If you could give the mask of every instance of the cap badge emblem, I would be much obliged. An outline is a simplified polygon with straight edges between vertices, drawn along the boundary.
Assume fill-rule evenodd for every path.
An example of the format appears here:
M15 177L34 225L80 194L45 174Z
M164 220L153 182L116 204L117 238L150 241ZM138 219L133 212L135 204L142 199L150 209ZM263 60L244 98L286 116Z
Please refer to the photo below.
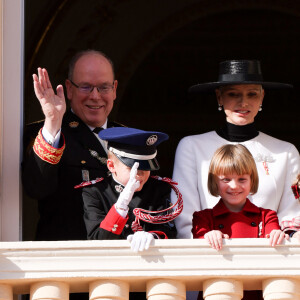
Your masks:
M157 135L152 135L147 139L146 144L149 146L151 146L156 143L158 139Z
M80 122L74 121L73 121L69 123L69 127L74 128L78 127L79 123Z

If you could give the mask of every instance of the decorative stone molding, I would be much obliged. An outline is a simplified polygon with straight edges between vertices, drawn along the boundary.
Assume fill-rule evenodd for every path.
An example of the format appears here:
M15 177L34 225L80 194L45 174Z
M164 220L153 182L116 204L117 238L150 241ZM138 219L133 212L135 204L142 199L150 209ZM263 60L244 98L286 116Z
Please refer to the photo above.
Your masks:
M240 281L234 279L230 279L216 278L217 279L213 279L205 281L203 285L203 296L205 300L231 299L232 300L241 300L243 296L243 283Z
M0 299L3 300L13 300L13 290L11 286L10 285L0 284Z
M30 300L43 300L47 299L56 300L68 300L69 298L69 285L63 282L48 282L42 281L31 285L30 290L30 296L31 294Z
M300 280L281 278L275 278L270 279L267 279L263 281L263 294L264 300L271 300L275 299L280 300L285 300L289 299L298 300L300 299Z
M252 290L259 289L263 286L266 299L272 299L280 282L287 288L281 290L289 294L291 299L298 299L299 295L300 267L300 246L294 238L274 248L270 247L268 239L239 239L225 240L222 251L216 251L206 244L205 240L155 240L149 250L137 254L131 251L128 241L124 240L82 241L30 242L0 242L0 292L5 286L6 293L21 294L31 293L33 299L39 299L38 292L50 287L54 296L50 299L64 299L68 293L86 292L90 291L92 299L101 299L105 294L106 286L110 294L117 292L118 297L123 300L128 291L137 292L147 291L150 299L157 299L163 292L167 292L170 299L184 299L185 290L194 291L202 290L202 284L206 297L215 295L212 291L216 287L222 286L223 294L240 297L242 290ZM11 299L7 296L5 300Z
M186 291L185 286L182 282L178 281L162 279L158 279L150 281L147 284L147 299L150 300L173 299L174 300L184 300L186 296Z
M100 281L92 282L89 287L90 296L90 300L110 299L121 300L128 300L129 290L129 284L126 282L121 281L117 280L102 280Z

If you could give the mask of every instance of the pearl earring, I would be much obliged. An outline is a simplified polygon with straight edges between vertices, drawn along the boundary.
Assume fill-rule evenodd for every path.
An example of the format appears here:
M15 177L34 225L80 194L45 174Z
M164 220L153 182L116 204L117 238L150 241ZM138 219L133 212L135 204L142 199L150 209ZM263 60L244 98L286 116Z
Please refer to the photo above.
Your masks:
M260 107L258 111L262 111L262 105L260 105Z
M220 104L218 104L218 111L222 111L222 105Z

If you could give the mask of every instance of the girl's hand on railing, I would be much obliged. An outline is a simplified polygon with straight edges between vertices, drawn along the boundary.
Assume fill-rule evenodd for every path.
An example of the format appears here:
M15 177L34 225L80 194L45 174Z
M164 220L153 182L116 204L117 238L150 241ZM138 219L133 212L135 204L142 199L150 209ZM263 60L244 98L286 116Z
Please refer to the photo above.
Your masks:
M217 230L213 230L208 232L204 235L205 240L206 239L213 249L220 250L222 249L223 242L223 238L227 239L230 237L226 234L223 234L221 231Z
M266 236L266 237L270 239L270 245L274 247L275 246L279 244L281 244L284 239L288 240L289 239L289 235L278 229L279 230L272 230L271 233Z

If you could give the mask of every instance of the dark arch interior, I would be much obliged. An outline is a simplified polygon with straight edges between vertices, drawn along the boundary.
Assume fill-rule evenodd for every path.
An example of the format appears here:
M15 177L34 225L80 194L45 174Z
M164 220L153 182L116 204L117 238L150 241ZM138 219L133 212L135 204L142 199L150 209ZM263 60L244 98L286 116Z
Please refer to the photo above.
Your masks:
M127 86L118 110L117 119L128 125L148 129L162 130L170 134L170 141L165 144L161 152L163 173L168 176L172 176L172 166L176 146L180 138L186 135L201 133L212 130L222 122L224 114L217 111L216 99L214 95L201 95L191 98L187 93L188 87L197 83L217 80L218 62L228 59L260 59L265 80L293 83L295 87L293 91L267 91L262 111L257 117L258 128L262 131L300 146L300 141L298 137L299 123L297 111L292 108L297 106L299 86L296 63L298 59L296 54L299 49L297 26L299 26L299 18L278 12L262 10L239 10L219 14L200 19L182 28L171 34L152 50L137 70Z
M130 126L147 130L156 130L168 133L170 140L160 145L158 158L161 165L160 175L171 177L176 147L182 136L206 132L220 126L224 113L217 110L217 104L214 95L202 95L196 98L189 97L187 93L188 87L197 83L217 80L218 63L224 59L253 58L261 60L265 80L291 83L295 86L293 91L267 91L263 105L263 110L257 117L258 129L273 136L293 143L300 150L299 131L300 127L298 110L300 85L298 72L300 64L300 19L298 15L292 15L282 10L260 9L234 8L233 2L233 9L199 18L172 32L150 49L144 59L137 65L134 73L127 77L125 72L120 72L120 67L131 63L118 60L115 64L117 79L121 82L126 82L112 115L115 120ZM37 13L32 11L26 1L26 23L27 33L25 75L35 71L29 67L49 64L54 59L43 55L43 49L48 48L46 39L32 66L29 66L36 45L29 36L29 30L36 22L31 16L37 17ZM42 117L38 104L32 93L32 86L28 76L25 86L25 123L37 120ZM61 83L67 66L66 57L71 54L71 49L92 48L97 44L80 44L80 39L76 45L63 45L62 57L56 57L54 61L61 66L63 71L54 73L59 79L53 79ZM35 204L24 196L24 240L33 238L35 218L30 216ZM122 55L122 46L111 44L112 54L106 53L113 58ZM65 30L60 25L61 19L52 25L51 36L55 35L56 30ZM35 30L37 43L42 31ZM52 9L58 8L60 1L54 1ZM42 5L35 1L35 8L40 10ZM90 24L87 18L86 25Z

